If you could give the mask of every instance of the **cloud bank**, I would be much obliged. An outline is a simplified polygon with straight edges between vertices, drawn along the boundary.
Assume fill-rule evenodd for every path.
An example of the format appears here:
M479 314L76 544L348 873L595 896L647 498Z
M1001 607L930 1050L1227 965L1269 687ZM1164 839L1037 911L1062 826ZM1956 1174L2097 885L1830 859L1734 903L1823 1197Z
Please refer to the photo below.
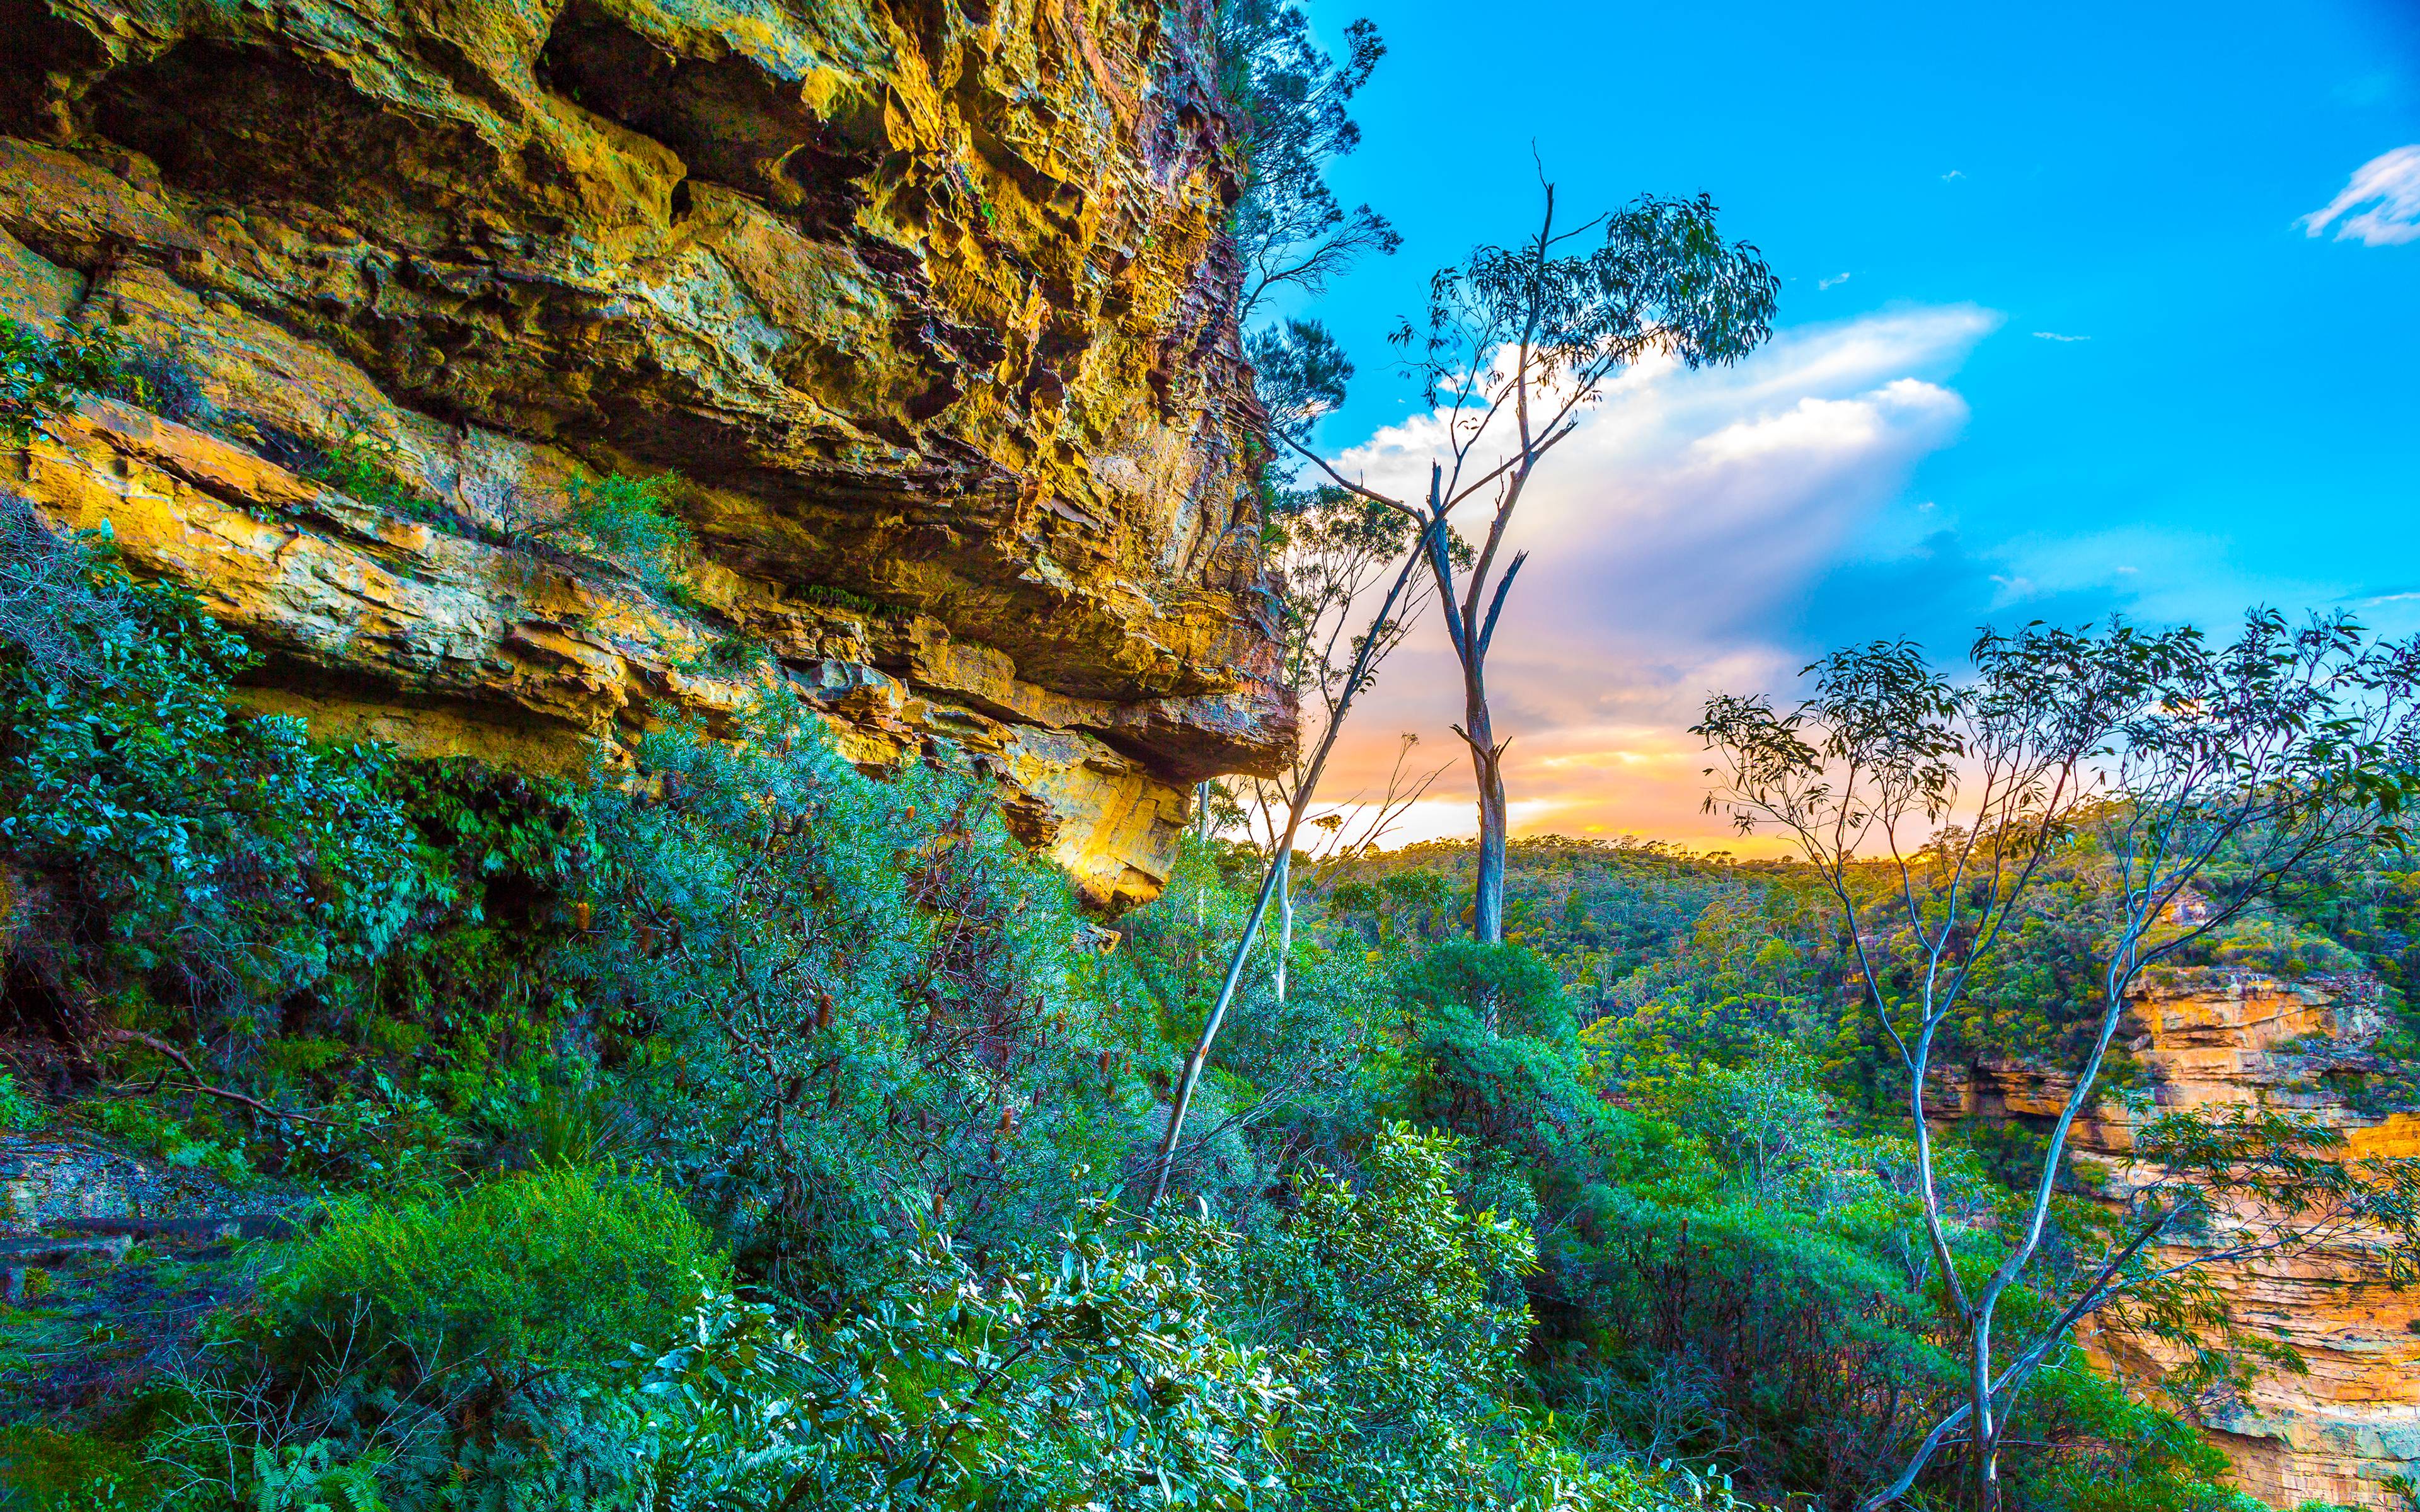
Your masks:
M2299 220L2310 238L2321 237L2333 224L2337 240L2356 240L2372 247L2420 241L2420 143L2391 149L2355 170L2344 189L2326 206Z
M1832 606L1851 546L1901 493L1914 466L1960 434L1968 408L1945 379L2000 317L1971 305L1899 311L1785 333L1736 368L1691 371L1660 360L1629 370L1542 469L1517 517L1512 545L1532 550L1489 658L1497 730L1512 738L1507 775L1516 830L1644 834L1702 841L1721 837L1699 810L1702 752L1686 732L1708 690L1782 688L1804 659L1807 644L1827 640L1873 605ZM1466 754L1450 730L1462 717L1459 677L1432 602L1421 625L1388 663L1342 741L1328 794L1339 803L1370 794L1392 760L1399 732L1417 731L1429 764L1451 766L1389 841L1471 831ZM1437 417L1423 415L1380 431L1338 460L1345 472L1407 494L1419 488L1442 434ZM1960 567L1963 614L2009 590L1939 537L1919 548Z

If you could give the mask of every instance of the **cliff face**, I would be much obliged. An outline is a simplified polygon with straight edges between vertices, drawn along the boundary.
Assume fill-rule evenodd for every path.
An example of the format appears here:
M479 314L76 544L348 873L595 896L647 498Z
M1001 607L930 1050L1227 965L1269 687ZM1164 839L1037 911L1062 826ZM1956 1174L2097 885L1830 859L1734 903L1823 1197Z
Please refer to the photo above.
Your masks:
M722 719L770 672L712 653L732 636L763 644L862 761L942 752L1000 777L1013 825L1110 907L1150 897L1169 869L1191 781L1273 764L1292 738L1292 708L1276 688L1249 469L1236 438L1250 395L1233 329L1234 266L1218 230L1234 184L1189 12L1134 0L20 0L0 4L0 312L44 329L109 323L155 352L153 413L91 399L0 463L0 482L60 525L110 528L135 570L182 579L271 655L256 694L323 729L544 767L581 762L590 736L636 729L659 702ZM671 471L700 551L680 603L542 543L575 478ZM328 458L367 449L426 506L415 517L310 481Z
M2420 1297L2362 1283L2351 1255L2325 1248L2211 1267L2211 1276L2239 1320L2290 1341L2307 1363L2307 1375L2265 1374L2242 1401L2206 1413L2204 1428L2233 1462L2242 1489L2284 1508L2309 1500L2381 1508L2399 1505L2386 1481L2420 1473ZM2154 1090L2153 1105L2131 1107L2110 1099L2076 1127L2075 1153L2106 1167L2119 1183L2128 1180L2136 1128L2164 1108L2253 1103L2300 1110L2346 1130L2349 1158L2420 1154L2420 1116L2363 1117L2332 1091L2312 1088L2320 1057L2280 1050L2288 1041L2317 1035L2339 1045L2357 1045L2381 1027L2376 1012L2353 995L2254 977L2216 977L2147 988L2136 997L2123 1033ZM1967 1068L1942 1078L1931 1099L1942 1110L2042 1122L2056 1118L2073 1080L2022 1066ZM2150 1382L2174 1363L2150 1348L2102 1338L2089 1341L2127 1375Z

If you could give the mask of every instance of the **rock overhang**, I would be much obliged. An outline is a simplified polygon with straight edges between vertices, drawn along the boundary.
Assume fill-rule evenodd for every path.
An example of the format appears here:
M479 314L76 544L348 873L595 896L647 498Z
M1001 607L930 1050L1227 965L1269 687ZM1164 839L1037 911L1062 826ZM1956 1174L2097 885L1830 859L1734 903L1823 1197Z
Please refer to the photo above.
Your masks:
M1242 436L1252 404L1234 329L1235 264L1219 230L1234 180L1186 13L1133 4L730 7L611 0L359 11L305 1L240 7L53 0L0 78L0 274L11 310L42 325L110 323L180 363L199 411L169 420L89 401L16 459L14 485L62 524L111 522L136 568L184 578L273 656L261 698L414 747L534 762L540 750L635 728L657 704L721 710L737 694L682 663L685 643L726 629L760 640L867 763L954 752L1001 778L1014 824L1105 907L1147 898L1171 866L1191 781L1280 762L1294 735L1258 545L1257 485ZM686 609L515 545L577 476L674 471L702 559ZM301 475L311 458L365 434L441 520L387 519Z

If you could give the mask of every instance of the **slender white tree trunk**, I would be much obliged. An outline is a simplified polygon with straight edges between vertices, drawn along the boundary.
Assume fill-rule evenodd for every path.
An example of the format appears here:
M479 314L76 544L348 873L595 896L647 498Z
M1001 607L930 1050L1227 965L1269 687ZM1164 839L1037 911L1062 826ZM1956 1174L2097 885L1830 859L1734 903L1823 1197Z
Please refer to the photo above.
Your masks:
M1228 969L1193 1049L1185 1059L1156 1159L1156 1174L1146 1211L1164 1196L1172 1171L1178 1141L1206 1062L1235 994L1251 949L1286 868L1300 825L1354 699L1369 678L1382 638L1379 630L1391 619L1398 602L1420 560L1417 548L1405 561L1364 636L1331 717L1289 804L1286 823L1274 846L1275 852L1231 955Z
M1279 856L1276 903L1278 910L1278 944L1273 980L1274 1001L1281 1006L1287 1000L1291 945L1294 936L1295 908L1292 897L1290 869L1291 856Z

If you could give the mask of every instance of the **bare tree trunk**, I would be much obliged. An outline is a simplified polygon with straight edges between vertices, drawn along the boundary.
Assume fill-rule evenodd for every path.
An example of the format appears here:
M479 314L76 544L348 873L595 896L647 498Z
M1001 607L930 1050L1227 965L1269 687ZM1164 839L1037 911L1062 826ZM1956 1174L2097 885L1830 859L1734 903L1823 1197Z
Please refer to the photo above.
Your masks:
M1402 567L1364 637L1326 731L1291 800L1286 821L1257 896L1232 953L1226 975L1195 1044L1186 1059L1156 1158L1156 1169L1146 1209L1154 1207L1164 1196L1171 1175L1178 1139L1208 1057L1236 992L1253 944L1284 876L1298 830L1354 699L1367 683L1383 638L1380 633L1421 560L1418 544Z
M1976 1501L1979 1512L1999 1512L2000 1488L1997 1473L1998 1438L2002 1427L1994 1415L1990 1360L1991 1337L1987 1305L1986 1319L1973 1335L1970 1362L1971 1452Z
M1483 690L1473 693L1466 724L1472 756L1479 824L1478 863L1473 900L1472 939L1481 944L1499 944L1503 938L1508 839L1507 803L1499 752L1495 748Z
M1495 945L1502 942L1507 858L1507 808L1499 748L1495 745L1481 666L1473 665L1466 670L1466 708L1463 732L1472 756L1479 822L1479 842L1473 895L1472 939L1481 945ZM1483 1026L1491 1037L1498 1030L1501 1006L1498 995L1492 988L1484 992L1479 1006Z
M1479 821L1479 852L1472 907L1472 938L1479 944L1497 944L1502 941L1508 820L1501 764L1502 748L1495 741L1483 667L1497 615L1526 556L1517 554L1497 583L1490 609L1482 621L1476 610L1487 562L1482 558L1473 580L1469 604L1457 606L1453 594L1453 572L1440 533L1432 524L1426 561L1446 618L1449 639L1462 671L1466 699L1465 719L1456 729L1471 752ZM1443 524L1438 471L1432 467L1431 513L1435 524ZM1483 1009L1489 1028L1494 1029L1497 1011L1492 995ZM1500 513L1487 549L1491 555L1504 518Z
M1281 1006L1287 999L1290 952L1294 934L1295 912L1291 884L1291 853L1278 857L1277 904L1279 916L1278 947L1273 983L1274 1001Z

